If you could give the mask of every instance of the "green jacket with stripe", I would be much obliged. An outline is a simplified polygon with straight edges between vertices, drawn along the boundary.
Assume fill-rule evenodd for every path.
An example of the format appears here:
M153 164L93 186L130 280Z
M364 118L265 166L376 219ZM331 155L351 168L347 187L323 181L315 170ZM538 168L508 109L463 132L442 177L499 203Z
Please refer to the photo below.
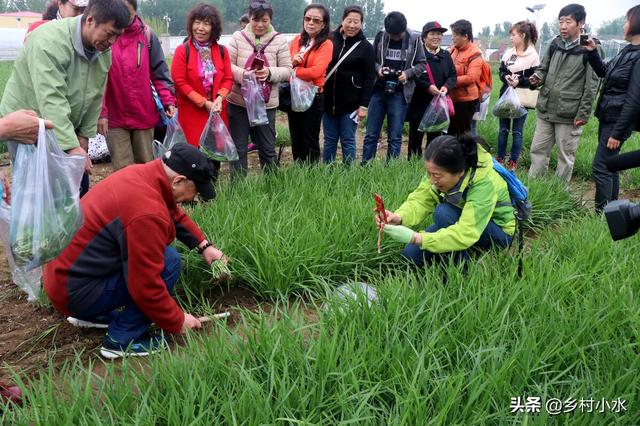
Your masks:
M434 232L421 232L422 240L421 249L436 253L444 253L468 249L478 241L491 219L508 235L514 236L516 228L516 220L507 185L503 178L493 169L492 156L479 146L478 151L478 167L474 170L467 170L461 181L461 183L447 193L440 193L435 186L431 184L429 177L425 176L417 188L395 212L402 218L402 225L409 227L415 227L421 224L427 217L433 213L437 205L446 201L462 209L462 214L457 223Z

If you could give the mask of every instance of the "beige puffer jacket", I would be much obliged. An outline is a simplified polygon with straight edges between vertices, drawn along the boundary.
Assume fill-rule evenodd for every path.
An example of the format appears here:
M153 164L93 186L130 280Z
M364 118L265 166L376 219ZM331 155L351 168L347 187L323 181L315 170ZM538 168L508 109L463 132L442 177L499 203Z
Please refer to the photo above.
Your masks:
M269 101L266 106L269 109L275 108L279 105L278 88L278 83L288 81L292 68L292 64L287 41L284 35L280 34L276 35L276 31L272 28L270 32L262 36L261 44L267 44L275 35L275 39L268 45L265 51L265 56L268 62L271 73L270 81L273 83ZM245 64L254 51L253 46L251 46L239 30L233 34L231 41L227 47L230 57L234 80L234 84L231 92L228 97L228 102L240 106L245 106L244 100L241 94L240 89ZM249 24L243 31L250 40L254 41L255 37Z

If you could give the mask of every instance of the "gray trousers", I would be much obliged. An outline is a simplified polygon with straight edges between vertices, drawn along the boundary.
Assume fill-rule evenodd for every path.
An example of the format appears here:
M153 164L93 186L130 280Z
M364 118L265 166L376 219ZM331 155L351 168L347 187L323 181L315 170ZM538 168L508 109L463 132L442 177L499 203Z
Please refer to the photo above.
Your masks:
M115 171L135 163L142 164L153 160L152 144L154 133L154 128L141 130L121 128L109 128L107 138L107 144L111 158L112 166Z
M250 127L246 108L229 103L227 107L227 113L229 121L229 131L234 141L240 160L231 162L231 167L234 172L246 175L248 170L247 154L249 134L253 143L257 146L260 163L263 170L269 170L277 168L277 156L275 148L276 133L275 129L276 117L276 108L268 109L267 112L269 123L265 125Z
M552 123L537 116L536 126L530 150L531 166L529 170L529 176L534 177L544 174L548 171L549 161L552 148L555 144L558 149L558 159L556 172L556 176L568 182L571 178L574 164L576 151L583 131L582 127L575 127L571 124L557 123Z

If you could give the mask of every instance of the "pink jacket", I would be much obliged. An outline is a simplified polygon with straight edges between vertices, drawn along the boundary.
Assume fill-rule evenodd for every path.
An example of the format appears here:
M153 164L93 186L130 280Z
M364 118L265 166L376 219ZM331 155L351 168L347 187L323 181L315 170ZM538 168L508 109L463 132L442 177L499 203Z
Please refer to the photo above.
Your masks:
M148 129L153 128L160 119L151 89L152 82L162 102L163 106L176 105L175 91L158 37L147 26L140 17L136 16L132 24L127 27L112 48L112 65L110 69L104 97L101 118L109 118L109 128Z

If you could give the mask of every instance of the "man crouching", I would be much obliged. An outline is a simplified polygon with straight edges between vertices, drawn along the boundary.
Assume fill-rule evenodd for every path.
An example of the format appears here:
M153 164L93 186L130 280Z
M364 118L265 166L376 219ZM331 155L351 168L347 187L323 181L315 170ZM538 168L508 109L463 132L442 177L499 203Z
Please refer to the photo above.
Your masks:
M161 158L146 164L128 166L98 183L81 201L84 222L69 245L57 258L46 265L44 273L44 289L55 308L62 313L70 316L69 321L77 326L108 328L101 350L102 356L112 359L127 355L144 356L162 348L165 342L162 336L150 334L149 329L152 322L168 333L184 333L188 329L198 328L202 325L195 317L182 311L172 296L174 286L178 279L181 267L180 256L171 245L176 237L190 249L197 247L208 265L217 260L228 261L222 252L210 244L203 233L177 204L193 200L198 192L203 199L210 199L215 195L211 180L214 174L213 164L204 154L188 144L177 144Z

